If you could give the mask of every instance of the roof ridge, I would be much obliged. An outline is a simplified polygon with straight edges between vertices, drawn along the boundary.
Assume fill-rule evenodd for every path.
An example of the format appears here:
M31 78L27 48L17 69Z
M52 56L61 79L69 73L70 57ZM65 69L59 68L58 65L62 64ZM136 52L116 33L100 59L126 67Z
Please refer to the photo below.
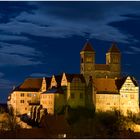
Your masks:
M90 42L88 41L87 41L84 46L82 50L82 51L86 51L95 52Z
M120 51L118 47L117 48L117 43L115 42L114 41L108 51L109 52L113 52L120 53Z

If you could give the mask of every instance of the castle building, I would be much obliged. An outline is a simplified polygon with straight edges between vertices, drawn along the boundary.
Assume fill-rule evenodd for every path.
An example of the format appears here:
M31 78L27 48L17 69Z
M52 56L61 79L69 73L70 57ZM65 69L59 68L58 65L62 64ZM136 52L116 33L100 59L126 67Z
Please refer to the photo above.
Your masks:
M40 104L49 111L48 112L48 113L53 114L55 114L55 112L59 112L65 106L69 106L73 108L76 108L80 106L83 107L85 107L85 80L83 76L84 75L78 74L69 74L63 73L62 75L58 75L58 76L53 75L52 78L50 88L47 92L42 93L41 96ZM60 79L61 76L61 81Z
M39 103L40 101L40 94L45 91L47 90L50 80L51 79L47 77L45 78L30 78L26 79L23 83L14 89L13 90L9 97L8 96L8 100L7 103L9 108L11 108L11 106L14 110L14 114L18 115L28 113L29 107L29 103Z
M138 85L136 81L133 77L128 76L126 77L116 79L106 78L98 78L95 80L95 84L94 93L96 94L95 105L96 111L100 111L115 110L119 110L125 115L130 112L135 114L139 112L139 91Z
M22 84L15 88L9 96L8 105L14 109L16 115L25 113L30 114L33 118L37 118L37 114L40 114L40 109L47 109L48 114L55 114L61 111L65 106L69 106L72 108L76 108L81 107L91 109L95 109L95 111L101 111L120 110L125 116L129 112L135 113L135 114L139 113L139 87L137 82L134 77L130 76L125 76L125 77L121 75L121 53L116 44L114 42L111 47L106 54L106 64L95 64L95 52L92 45L87 41L80 53L80 74L70 74L64 73L60 75L53 75L52 77L40 78L29 78L25 80Z

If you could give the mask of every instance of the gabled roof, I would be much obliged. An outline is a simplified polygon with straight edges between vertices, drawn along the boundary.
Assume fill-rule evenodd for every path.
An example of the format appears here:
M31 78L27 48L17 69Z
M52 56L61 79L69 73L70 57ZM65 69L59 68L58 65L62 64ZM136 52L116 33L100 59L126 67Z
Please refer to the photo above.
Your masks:
M95 64L95 70L105 70L109 71L110 69L109 65L105 64Z
M120 90L122 86L125 82L128 76L124 77L122 77L115 80L116 85L119 90ZM129 76L133 83L137 88L138 84L134 77Z
M85 84L85 79L83 75L81 74L69 74L65 73L66 77L68 81L68 82L72 82L73 78L79 78L83 84L84 82Z
M113 42L112 45L108 51L109 52L120 53L120 51L117 46L116 43Z
M82 50L83 51L87 51L94 52L94 50L91 44L89 43L91 42L86 42Z
M117 79L109 78L97 78L92 82L94 82L95 90L97 91L97 95L98 93L101 94L112 94L119 93L118 91L120 90L122 86L125 82L128 76L126 77L122 77ZM129 76L132 81L136 87L137 85L138 87L138 84L136 80L135 81L134 77Z
M29 78L27 79L20 85L15 88L14 91L36 91L36 92L40 90L42 85L42 82L43 78ZM48 85L50 85L50 79L52 78L47 77L49 78L45 77L45 79Z

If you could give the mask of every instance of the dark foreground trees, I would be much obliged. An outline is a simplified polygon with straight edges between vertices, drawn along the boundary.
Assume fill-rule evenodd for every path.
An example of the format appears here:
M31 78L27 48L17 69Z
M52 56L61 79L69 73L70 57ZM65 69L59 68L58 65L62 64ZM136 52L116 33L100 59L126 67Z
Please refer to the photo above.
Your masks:
M58 136L62 134L66 134L66 138L139 138L140 134L135 134L131 129L131 124L134 122L139 122L139 118L138 117L131 114L130 114L126 117L122 115L119 111L113 110L115 111L102 112L98 112L96 113L93 111L83 108L80 107L76 109L73 109L69 107L67 107L63 112L56 115L49 115L44 109L44 115L43 113L38 129L37 127L32 129L15 129L12 133L16 132L16 135L12 135L11 134L11 138L13 138L12 136L16 136L14 138L58 138ZM6 136L6 133L2 136ZM36 135L31 135L34 134Z

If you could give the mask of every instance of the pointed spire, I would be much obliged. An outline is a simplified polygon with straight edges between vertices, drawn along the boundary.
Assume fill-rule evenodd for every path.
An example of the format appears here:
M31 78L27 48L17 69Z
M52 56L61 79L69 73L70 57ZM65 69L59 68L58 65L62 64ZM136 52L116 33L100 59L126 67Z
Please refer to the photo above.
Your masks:
M84 46L82 50L83 51L87 51L94 52L94 50L90 42L89 43L88 39Z
M118 48L116 43L114 42L113 41L112 45L108 51L109 52L121 53L120 52L120 50Z

